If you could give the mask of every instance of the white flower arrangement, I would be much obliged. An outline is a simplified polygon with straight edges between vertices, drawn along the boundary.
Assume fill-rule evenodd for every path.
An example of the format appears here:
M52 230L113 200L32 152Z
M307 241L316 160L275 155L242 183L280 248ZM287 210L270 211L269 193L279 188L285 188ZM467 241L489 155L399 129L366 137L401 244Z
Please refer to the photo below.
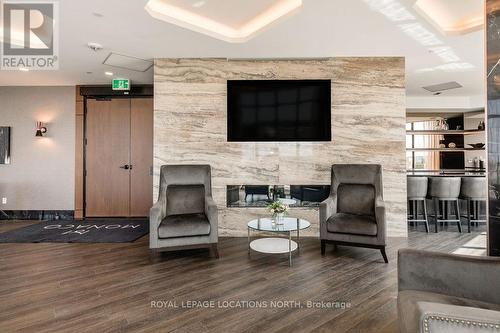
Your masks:
M267 206L267 207L270 212L273 216L275 216L279 214L286 214L289 208L288 205L287 205L280 201L275 201L271 203Z

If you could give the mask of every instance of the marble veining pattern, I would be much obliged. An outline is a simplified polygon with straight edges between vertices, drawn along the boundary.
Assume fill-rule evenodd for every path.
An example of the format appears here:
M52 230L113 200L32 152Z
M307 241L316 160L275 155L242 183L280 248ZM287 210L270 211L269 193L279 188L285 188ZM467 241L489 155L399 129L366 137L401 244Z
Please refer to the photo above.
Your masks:
M330 166L335 163L379 163L383 165L384 177L384 194L387 210L389 236L406 236L405 109L405 97L404 58L394 57L359 58L337 58L281 60L176 59L156 59L154 79L155 92L154 133L154 170L155 198L158 190L159 169L161 165L179 163L208 164L212 166L213 196L219 207L219 234L227 236L246 236L246 223L253 218L267 215L264 208L226 208L226 184L324 184L330 182ZM226 82L230 79L332 79L332 142L265 142L259 143L226 141ZM311 236L318 235L318 210L313 208L293 208L290 215L307 219L313 224L303 234Z

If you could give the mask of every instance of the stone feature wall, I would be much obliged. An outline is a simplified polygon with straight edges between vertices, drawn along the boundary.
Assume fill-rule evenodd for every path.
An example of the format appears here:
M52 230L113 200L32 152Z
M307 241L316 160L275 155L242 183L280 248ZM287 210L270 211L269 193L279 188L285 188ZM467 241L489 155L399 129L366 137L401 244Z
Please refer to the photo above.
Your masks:
M180 59L156 59L154 79L154 194L157 198L160 166L164 164L211 164L212 170L213 196L219 207L219 236L247 236L246 222L253 218L267 215L264 208L226 208L226 185L239 184L263 185L268 184L330 184L330 165L337 163L378 163L383 165L384 195L388 220L388 236L406 236L405 105L405 69L404 58L396 57L352 58L340 58L277 60ZM332 142L227 142L226 93L228 79L263 79L332 79L331 113ZM318 208L292 208L290 215L308 219L313 224L303 235L318 236Z

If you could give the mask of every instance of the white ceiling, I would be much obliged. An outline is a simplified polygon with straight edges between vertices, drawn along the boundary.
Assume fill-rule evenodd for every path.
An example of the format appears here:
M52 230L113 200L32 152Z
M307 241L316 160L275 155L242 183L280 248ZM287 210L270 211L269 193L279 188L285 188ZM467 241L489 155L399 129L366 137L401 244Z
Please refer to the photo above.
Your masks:
M152 83L152 70L142 73L114 68L101 64L111 51L118 53L146 59L161 57L204 57L259 58L327 57L340 56L406 56L407 94L411 96L431 96L420 87L451 81L458 81L464 88L444 92L438 98L456 96L477 96L483 94L484 59L483 54L483 30L460 36L444 36L413 9L414 0L304 0L300 11L279 24L273 25L246 43L229 43L152 18L144 9L148 0L88 0L84 1L66 0L60 2L60 71L0 71L0 85L64 85L109 83L110 77L105 75L104 71L112 71L115 75L132 79L132 84ZM233 15L238 8L238 2L247 4L248 0L205 0L206 3L222 3L217 12L210 5L211 15L244 18L241 13ZM104 46L103 50L95 52L86 47L88 42L97 42ZM197 1L184 0L189 4ZM391 3L389 9L384 5Z

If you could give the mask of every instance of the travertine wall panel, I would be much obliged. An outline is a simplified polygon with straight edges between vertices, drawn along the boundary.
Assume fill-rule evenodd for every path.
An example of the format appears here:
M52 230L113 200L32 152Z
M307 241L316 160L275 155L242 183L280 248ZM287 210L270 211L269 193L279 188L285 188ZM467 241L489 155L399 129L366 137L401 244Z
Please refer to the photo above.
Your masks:
M225 185L242 184L328 184L330 180L330 165L336 163L379 163L383 165L384 175L384 195L387 207L388 236L406 236L405 107L404 57L344 58L277 60L178 59L156 59L155 64L155 131L154 135L155 197L157 192L160 165L181 163L210 164L212 168L214 198L219 207L219 235L246 236L246 222L254 217L266 215L266 210L255 208L226 208ZM332 142L305 142L239 143L226 141L226 83L227 79L332 79ZM318 209L294 208L290 215L306 218L312 222L312 226L304 235L318 235Z

